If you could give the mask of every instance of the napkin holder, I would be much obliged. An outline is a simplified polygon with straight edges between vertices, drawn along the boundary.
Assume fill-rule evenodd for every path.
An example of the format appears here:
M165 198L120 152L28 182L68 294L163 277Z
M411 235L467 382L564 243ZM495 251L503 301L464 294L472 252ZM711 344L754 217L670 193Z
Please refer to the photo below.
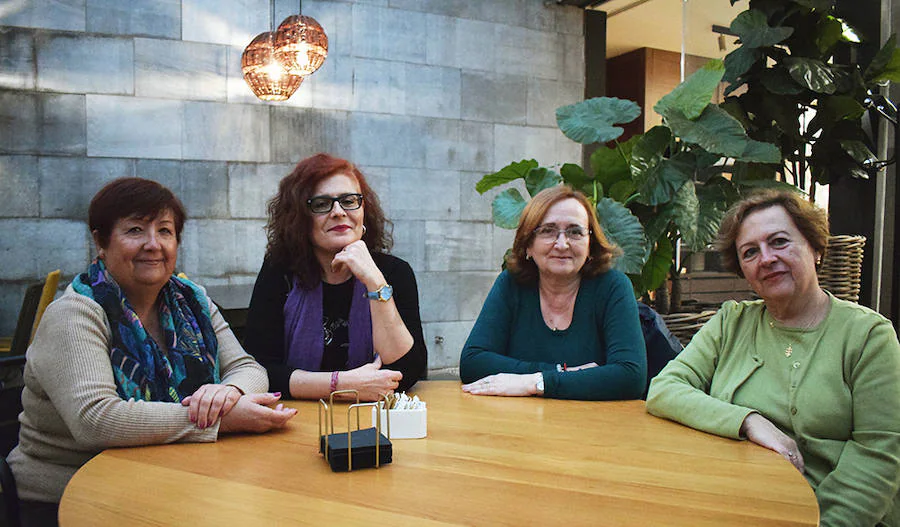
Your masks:
M392 461L392 443L382 432L380 414L372 423L376 426L360 430L360 408L367 407L377 408L379 402L360 403L358 390L341 390L330 393L328 404L320 398L318 409L319 439L319 449L334 472L352 471L354 469L373 467L377 468ZM334 433L334 397L343 394L355 395L356 403L349 406L347 410L347 433ZM351 415L356 409L356 429L351 431ZM390 433L390 416L386 418L388 436ZM323 415L325 432L323 435ZM386 404L387 399L382 396Z
M378 418L377 414L379 414L382 421L387 420L392 424L388 428L387 438L391 440L398 439L414 439L425 438L427 435L427 408L409 409L391 409L387 410L379 403L379 408L372 408L372 423L375 424Z

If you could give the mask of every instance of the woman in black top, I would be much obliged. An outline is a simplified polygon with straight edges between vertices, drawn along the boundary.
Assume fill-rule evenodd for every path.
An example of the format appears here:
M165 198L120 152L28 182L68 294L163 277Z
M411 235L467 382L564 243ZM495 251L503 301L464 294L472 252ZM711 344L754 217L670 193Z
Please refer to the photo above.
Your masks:
M278 194L269 202L268 245L266 257L253 290L245 333L245 347L268 371L271 391L280 391L295 398L321 398L335 390L356 389L363 400L377 400L381 394L408 389L422 376L426 366L426 352L419 313L416 280L408 263L386 253L392 243L378 199L357 168L345 160L319 153L300 162L293 171L280 182Z

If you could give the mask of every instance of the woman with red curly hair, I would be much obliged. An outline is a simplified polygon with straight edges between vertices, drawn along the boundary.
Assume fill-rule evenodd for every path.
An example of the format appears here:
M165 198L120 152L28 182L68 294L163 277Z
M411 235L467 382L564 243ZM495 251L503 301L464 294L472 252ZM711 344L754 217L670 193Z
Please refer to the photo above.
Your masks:
M413 271L405 261L385 253L393 245L378 198L360 171L347 160L321 153L303 160L280 183L278 193L269 203L268 244L266 257L254 288L245 331L245 347L267 370L271 388L296 398L319 399L336 390L355 389L363 400L377 400L381 395L408 389L422 376L426 366L426 352L419 313L417 288Z

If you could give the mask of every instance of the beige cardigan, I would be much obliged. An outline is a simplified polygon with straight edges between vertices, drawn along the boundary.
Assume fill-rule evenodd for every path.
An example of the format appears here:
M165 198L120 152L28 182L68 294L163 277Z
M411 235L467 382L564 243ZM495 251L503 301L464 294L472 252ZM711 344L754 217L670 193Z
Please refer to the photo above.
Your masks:
M20 417L21 427L18 445L7 458L15 476L20 499L60 502L65 486L80 466L106 448L184 442L214 442L218 434L218 423L202 431L189 421L187 408L175 403L123 400L118 396L108 353L111 337L109 323L101 306L91 299L75 293L70 284L63 296L50 305L27 352L22 399L24 410ZM215 305L210 302L212 324L218 339L221 382L236 385L247 393L265 391L268 387L266 371L244 351Z

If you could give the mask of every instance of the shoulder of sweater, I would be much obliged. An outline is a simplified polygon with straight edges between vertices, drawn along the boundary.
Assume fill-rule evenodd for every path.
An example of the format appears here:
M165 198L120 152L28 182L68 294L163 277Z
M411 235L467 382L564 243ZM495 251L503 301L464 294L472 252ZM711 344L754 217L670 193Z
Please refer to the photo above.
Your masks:
M396 256L386 253L373 252L375 253L371 253L373 260L380 269L385 270L390 270L396 268L411 268L411 266L404 260Z

